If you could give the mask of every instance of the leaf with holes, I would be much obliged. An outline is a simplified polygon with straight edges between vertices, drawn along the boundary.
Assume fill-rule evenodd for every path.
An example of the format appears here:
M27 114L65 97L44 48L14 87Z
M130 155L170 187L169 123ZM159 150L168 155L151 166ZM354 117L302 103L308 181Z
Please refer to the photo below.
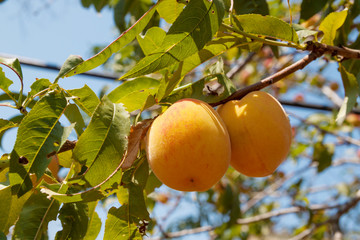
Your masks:
M63 92L61 91L53 91L40 99L22 121L19 127L14 148L11 154L10 175L9 173L10 182L12 186L13 193L20 196L32 188L32 184L28 173L35 173L38 179L42 176L51 160L48 158L48 154L58 150L60 146L63 129L58 122L65 110L68 103Z
M79 162L86 165L88 168L82 178L91 186L95 186L103 181L118 167L121 162L128 143L127 139L130 129L130 117L128 113L121 104L114 104L105 96L96 109L87 128L80 137L73 151L73 157Z

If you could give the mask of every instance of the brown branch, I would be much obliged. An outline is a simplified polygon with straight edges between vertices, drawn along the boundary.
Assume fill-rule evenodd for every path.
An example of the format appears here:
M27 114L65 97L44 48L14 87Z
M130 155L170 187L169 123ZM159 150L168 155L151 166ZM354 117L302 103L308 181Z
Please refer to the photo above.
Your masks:
M215 103L211 103L210 105L214 107L222 104L227 102L231 100L238 100L242 98L250 92L259 90L264 88L276 82L297 71L298 70L302 69L306 66L311 62L323 55L324 52L320 49L317 50L312 52L304 57L293 64L264 79L254 84L245 87L233 93L232 95L225 99Z
M308 41L306 50L310 51L314 51L316 52L320 51L324 53L328 53L332 55L333 56L340 56L346 59L360 59L360 50L352 49L342 46L343 47L333 46L332 46L317 42L309 42Z

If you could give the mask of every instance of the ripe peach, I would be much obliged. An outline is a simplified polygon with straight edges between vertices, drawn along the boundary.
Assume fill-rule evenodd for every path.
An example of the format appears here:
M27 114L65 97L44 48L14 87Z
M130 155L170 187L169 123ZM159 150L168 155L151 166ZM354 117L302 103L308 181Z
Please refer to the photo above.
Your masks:
M287 116L284 110L278 101L268 93L260 91L248 93L243 99L230 101L219 107L218 111L225 123L230 135L232 156L230 165L243 174L252 177L262 177L273 173L286 157L290 149L292 134L291 127Z
M146 140L146 153L149 164L155 175L166 185L176 190L185 191L204 191L209 189L220 180L225 173L229 166L231 153L230 139L224 123L216 111L213 110L207 103L194 99L182 99L171 106L161 115L155 119L147 133Z

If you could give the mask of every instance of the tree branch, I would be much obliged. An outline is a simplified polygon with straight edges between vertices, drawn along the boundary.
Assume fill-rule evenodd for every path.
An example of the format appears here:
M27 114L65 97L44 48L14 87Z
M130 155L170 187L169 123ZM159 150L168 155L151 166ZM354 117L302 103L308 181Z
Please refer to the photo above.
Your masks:
M311 51L316 51L314 52L320 51L324 53L328 53L332 55L333 56L340 56L346 59L360 59L360 50L352 49L342 46L343 47L332 46L317 42L308 42L307 45L306 50Z
M323 55L324 52L320 49L317 50L312 52L304 57L293 64L268 77L254 84L245 87L233 93L232 95L225 99L215 103L211 103L210 105L214 107L222 104L227 102L231 100L238 100L242 98L250 92L259 90L264 88L276 82L297 71L298 70L302 69L310 63L319 57Z
M360 190L358 190L355 197L351 199L351 200L344 204L337 204L333 205L325 204L316 204L305 207L301 206L297 206L281 209L250 217L236 220L237 225L247 225L258 222L270 219L271 218L284 215L293 213L297 213L305 211L310 211L314 212L319 211L333 209L338 209L338 213L332 219L338 219L344 214L357 205L360 200ZM217 227L213 226L205 226L197 228L183 230L176 232L166 233L166 238L174 238L181 237L187 235L200 233L212 231ZM163 238L158 237L156 238L150 238L153 240L159 240Z

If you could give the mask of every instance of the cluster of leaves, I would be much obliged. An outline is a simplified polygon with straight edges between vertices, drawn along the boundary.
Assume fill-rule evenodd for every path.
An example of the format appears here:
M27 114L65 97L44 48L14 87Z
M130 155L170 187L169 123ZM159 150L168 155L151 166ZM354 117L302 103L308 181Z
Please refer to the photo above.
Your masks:
M340 3L344 5L334 5L333 1L317 1L315 5L306 0L293 8L300 9L299 24L288 23L278 16L286 8L275 1L234 1L234 12L229 12L231 1L211 0L196 0L188 1L162 0L155 4L149 0L125 1L100 1L82 0L84 7L94 6L98 12L107 5L114 9L115 22L121 33L119 37L91 58L85 61L77 56L70 56L54 81L39 78L32 84L28 93L23 93L23 86L17 94L8 90L12 82L1 69L0 75L1 101L12 101L1 105L18 109L22 114L12 119L0 119L0 130L1 136L10 128L18 128L16 141L12 152L2 156L0 162L0 216L2 237L7 235L11 226L15 225L12 235L16 239L32 238L39 239L46 238L48 223L56 218L61 221L63 229L56 234L56 239L95 239L99 233L101 222L95 210L98 202L108 198L116 197L121 206L110 208L105 225L104 239L140 239L146 230L150 233L154 229L149 214L158 199L154 189L162 185L149 168L141 143L151 122L151 116L161 113L171 104L182 98L195 98L214 104L227 98L237 90L282 67L292 63L293 55L306 50L309 44L320 43L333 46L339 44L357 49L360 37L354 40L352 36L357 27L355 19L360 12L360 1ZM279 172L267 179L250 179L240 175L230 169L225 177L217 186L205 193L198 193L199 204L205 208L215 209L221 217L215 222L210 221L207 214L201 213L198 219L192 219L191 227L207 224L216 226L215 233L220 239L246 238L250 235L259 235L267 231L273 231L274 222L268 220L265 225L254 224L246 229L239 224L238 219L259 214L276 208L276 200L262 203L271 192L286 192L295 203L311 210L307 189L303 189L303 178L300 173L295 179L291 179L294 174ZM346 117L354 107L359 93L360 66L358 60L341 58L335 53L326 57L328 61L338 62L344 88L345 98L338 113L301 121L296 129L308 135L296 137L290 156L297 160L304 158L311 159L305 170L315 166L319 174L332 165L335 154L333 145L355 144L337 132L350 133L349 128L343 129L348 124L352 130L355 123L349 123ZM88 85L78 89L65 89L60 86L61 79L83 73L102 65L114 54L125 54L133 50L136 45L142 52L133 59L137 62L119 78L123 83L100 99ZM327 224L332 215L314 213L310 211L309 221L301 228L294 230L294 234L312 228L315 236L322 237L333 232ZM14 71L23 85L21 66L17 59L1 59L1 63ZM237 65L243 56L248 56L247 71L240 71L230 80L227 71ZM315 79L319 76L309 75L301 78L301 87L310 82L321 90L326 84ZM273 85L274 94L298 87L293 81ZM62 178L48 166L54 160L67 173ZM325 140L327 135L335 135L342 141L329 143ZM159 18L169 27L167 31L159 27ZM71 124L64 127L61 120L64 115ZM76 141L70 141L70 133L76 133ZM281 184L287 181L293 184L282 189ZM197 70L203 67L204 63L208 64L201 75ZM119 63L129 65L133 64L123 58ZM279 8L277 14L268 15L275 7ZM349 187L347 197L355 193ZM179 230L180 224L168 230ZM340 11L333 11L343 6L348 7ZM241 81L234 81L241 75Z

